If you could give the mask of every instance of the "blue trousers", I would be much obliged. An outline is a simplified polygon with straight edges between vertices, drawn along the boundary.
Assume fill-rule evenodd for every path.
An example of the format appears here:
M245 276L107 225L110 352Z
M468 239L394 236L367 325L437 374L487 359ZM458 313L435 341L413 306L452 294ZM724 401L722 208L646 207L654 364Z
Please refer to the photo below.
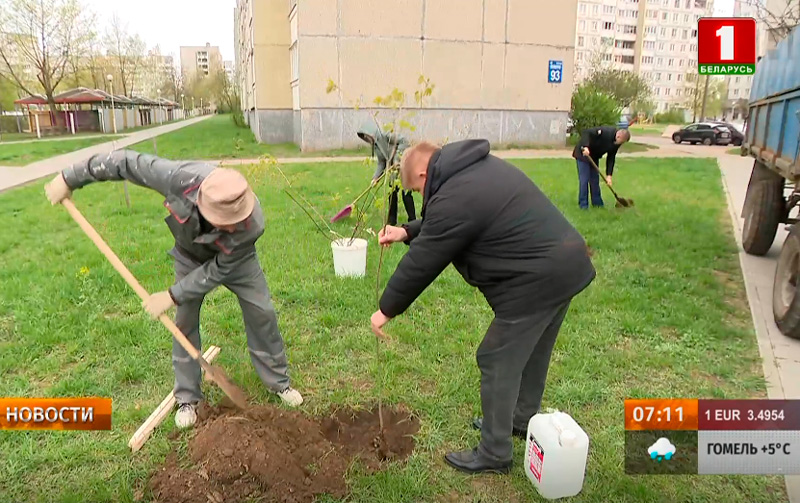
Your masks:
M579 182L579 194L578 201L580 208L587 209L589 204L589 193L591 189L591 195L592 205L596 207L600 207L604 206L599 183L599 174L597 170L587 162L576 159Z

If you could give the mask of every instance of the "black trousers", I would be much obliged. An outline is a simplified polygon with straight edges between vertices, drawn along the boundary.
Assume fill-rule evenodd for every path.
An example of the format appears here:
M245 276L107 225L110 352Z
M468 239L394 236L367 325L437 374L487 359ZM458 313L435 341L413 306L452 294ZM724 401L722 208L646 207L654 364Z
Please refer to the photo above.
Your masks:
M388 224L393 226L397 224L398 212L398 193L401 189L394 189L390 195L389 202L389 207ZM410 191L403 191L403 202L408 218L408 223L416 219L415 205L412 192Z
M572 299L555 306L537 311L528 316L511 320L495 318L491 324L477 351L477 362L481 372L481 398L483 417L479 450L483 455L498 461L508 461L512 459L512 428L527 430L529 419L539 411L552 352L557 336Z

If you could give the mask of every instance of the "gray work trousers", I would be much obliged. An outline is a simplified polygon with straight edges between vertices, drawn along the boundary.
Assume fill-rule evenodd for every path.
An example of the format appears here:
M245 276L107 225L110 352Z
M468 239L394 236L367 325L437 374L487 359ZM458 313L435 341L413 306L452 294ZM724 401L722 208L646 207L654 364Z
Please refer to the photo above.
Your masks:
M237 268L230 277L226 278L223 284L237 296L242 310L248 347L251 359L257 373L267 388L274 392L284 391L290 384L287 369L287 359L284 349L284 343L278 327L277 318L264 275L257 258L254 257ZM201 369L199 364L193 360L178 342L173 338L172 360L175 379L174 393L177 403L196 403L203 399L201 388ZM199 316L203 298L182 303L177 308L175 323L197 349L201 351L201 340L199 326ZM173 248L176 282L201 265Z
M477 351L477 362L481 372L481 398L483 417L479 450L481 454L493 460L504 462L512 460L512 428L526 430L531 417L539 411L553 348L560 328L570 304L569 300L553 307L540 310L528 316L512 320L494 319Z

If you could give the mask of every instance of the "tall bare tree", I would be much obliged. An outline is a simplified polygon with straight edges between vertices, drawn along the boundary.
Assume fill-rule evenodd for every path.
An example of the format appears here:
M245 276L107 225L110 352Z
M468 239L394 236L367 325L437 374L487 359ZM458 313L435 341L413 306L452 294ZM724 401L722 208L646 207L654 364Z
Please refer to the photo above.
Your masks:
M133 95L136 85L136 76L138 68L144 58L145 44L137 34L131 35L128 30L127 24L122 22L117 15L113 15L106 37L107 54L114 60L119 80L120 89L124 95L129 96Z
M800 25L800 0L776 0L772 1L762 0L736 0L736 1L755 7L757 20L762 23L766 28L769 43L772 47L788 35L796 26Z
M0 0L0 75L16 83L19 88L29 94L44 93L58 125L63 124L63 120L57 112L54 97L56 89L69 73L68 63L72 53L82 51L89 37L92 20L89 12L76 0ZM26 69L34 74L31 79L26 76Z

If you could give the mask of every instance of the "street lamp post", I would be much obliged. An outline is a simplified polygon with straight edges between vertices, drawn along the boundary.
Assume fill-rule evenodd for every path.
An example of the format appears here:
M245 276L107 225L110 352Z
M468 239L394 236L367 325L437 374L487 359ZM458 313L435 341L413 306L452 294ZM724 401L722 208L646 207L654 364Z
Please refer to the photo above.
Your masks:
M200 103L201 115L204 115L203 100L202 96L200 99Z
M161 101L161 89L157 89L158 99L159 103L159 107L161 112L159 115L159 119L160 124L163 124L163 104Z
M181 96L181 102L183 113L183 117L185 120L185 94L182 93Z
M113 130L114 134L117 134L116 116L115 111L115 104L113 90L113 75L108 73L107 77L108 83L109 81L111 100L111 110Z
M195 100L194 96L192 96L192 103L193 115L196 115Z

